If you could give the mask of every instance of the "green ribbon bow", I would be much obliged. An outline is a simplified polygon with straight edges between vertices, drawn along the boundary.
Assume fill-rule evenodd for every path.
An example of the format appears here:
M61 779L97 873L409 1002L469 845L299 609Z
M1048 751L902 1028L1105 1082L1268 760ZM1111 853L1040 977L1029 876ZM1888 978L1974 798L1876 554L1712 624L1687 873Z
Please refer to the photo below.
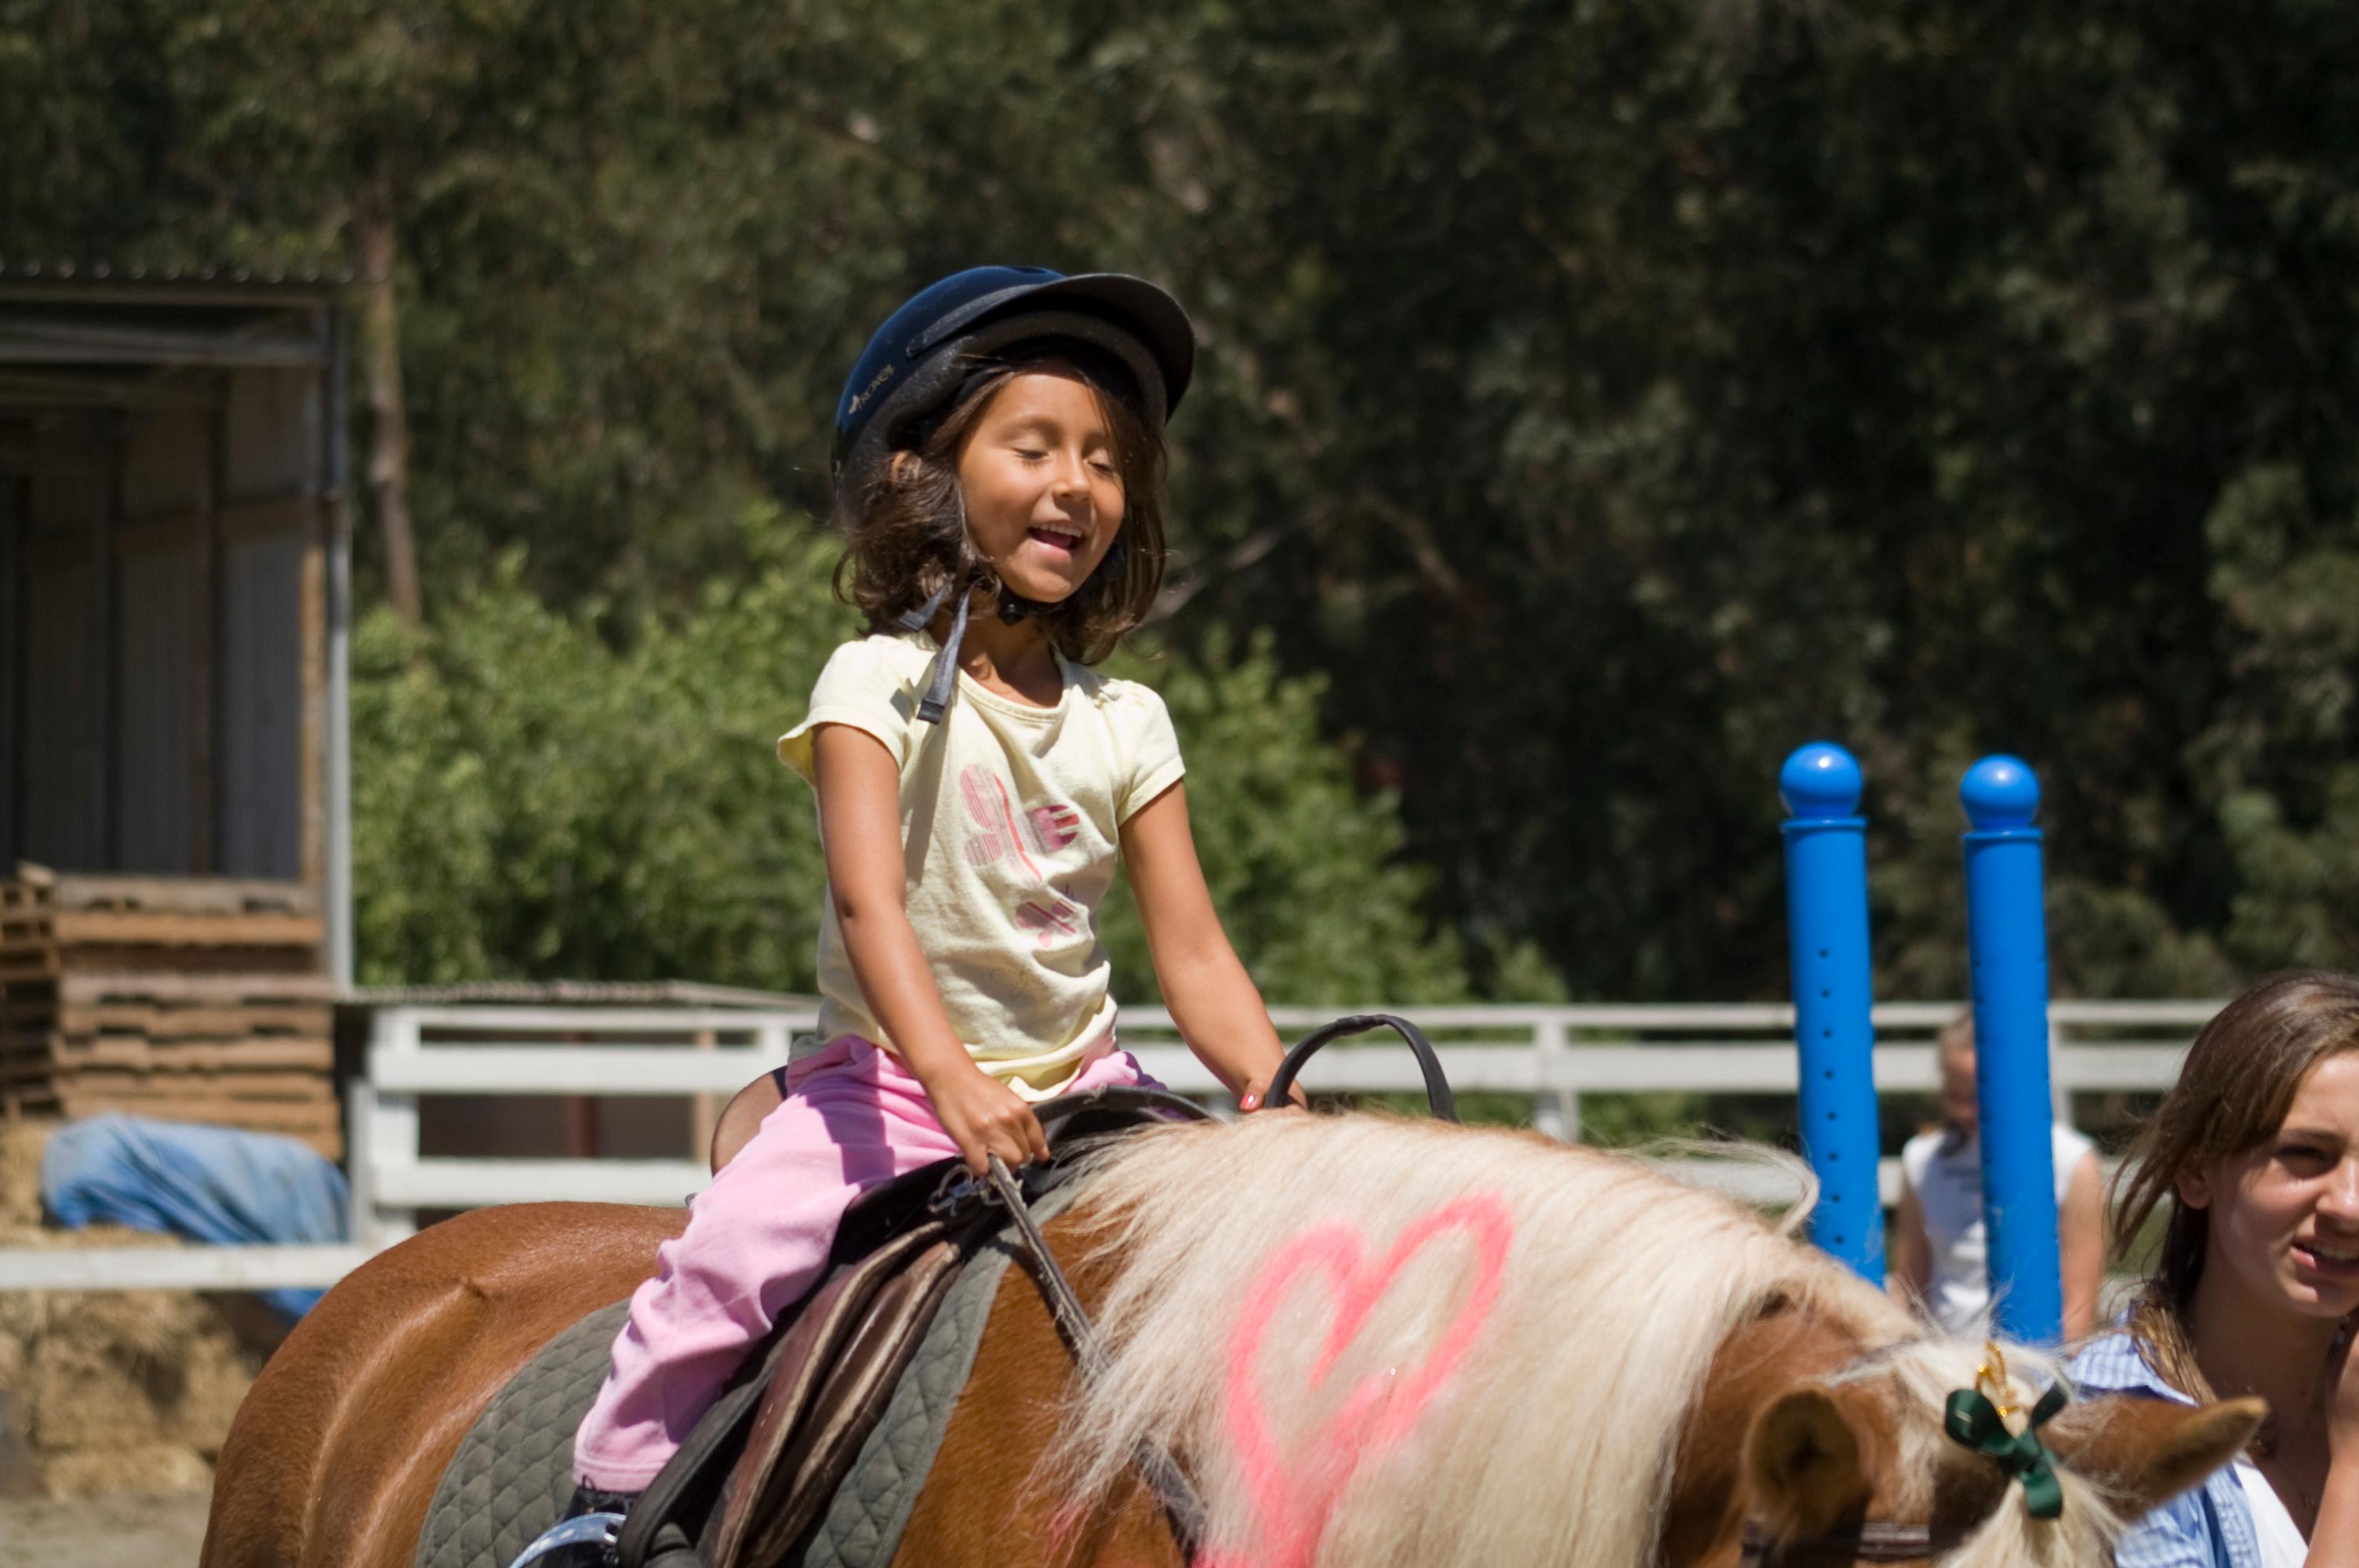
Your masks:
M1993 1459L2022 1483L2028 1511L2035 1519L2052 1519L2060 1516L2063 1501L2062 1488L2054 1468L2054 1456L2037 1435L2038 1428L2063 1409L2069 1398L2060 1385L2051 1387L2032 1409L2028 1423L2021 1433L2009 1432L1992 1400L1975 1389L1960 1389L1949 1395L1945 1411L1945 1430L1951 1440Z

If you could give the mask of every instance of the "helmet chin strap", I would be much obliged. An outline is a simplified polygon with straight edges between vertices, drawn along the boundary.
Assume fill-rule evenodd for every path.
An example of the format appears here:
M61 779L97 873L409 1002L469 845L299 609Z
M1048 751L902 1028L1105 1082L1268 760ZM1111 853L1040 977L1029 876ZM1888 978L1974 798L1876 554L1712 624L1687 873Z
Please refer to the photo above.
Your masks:
M945 712L954 682L958 655L969 619L973 595L961 590L957 596L951 628L940 647L918 708L918 718L924 722L938 724ZM901 617L901 623L906 629L919 630L928 624L960 579L950 579L922 605Z
M951 624L934 662L916 714L920 721L938 724L946 710L955 678L958 658L970 617L973 595L962 591L958 594ZM905 630L915 631L928 627L962 579L948 578L924 602L901 615L897 622ZM1016 595L1002 585L997 600L997 614L1003 623L1013 625L1048 607Z
M930 670L927 687L916 711L919 721L939 724L947 708L955 680L958 656L969 621L973 594L963 590L968 579L962 574L951 574L921 604L902 614L897 622L906 631L927 629L954 589L958 590L951 625ZM1002 623L1014 626L1028 617L1044 613L1051 607L1016 594L1002 582L997 592L996 613ZM961 533L967 529L962 492L958 498Z

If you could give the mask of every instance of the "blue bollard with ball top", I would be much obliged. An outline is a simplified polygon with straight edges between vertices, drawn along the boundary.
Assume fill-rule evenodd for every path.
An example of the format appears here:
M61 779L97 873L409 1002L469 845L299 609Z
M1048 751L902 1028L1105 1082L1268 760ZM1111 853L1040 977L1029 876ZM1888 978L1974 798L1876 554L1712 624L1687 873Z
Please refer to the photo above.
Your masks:
M1884 1221L1878 1188L1879 1128L1873 1069L1872 991L1864 819L1855 814L1863 790L1862 770L1843 748L1824 741L1801 747L1788 758L1779 773L1780 797L1789 816L1783 825L1788 878L1789 952L1800 1076L1801 1142L1821 1188L1810 1222L1812 1241L1874 1283L1882 1284L1885 1269Z
M2013 756L1993 755L1977 762L1964 775L1959 794L1972 829L1962 836L1988 1271L1995 1329L2003 1336L2033 1345L2054 1345L2061 1340L2061 1286L2053 1153L2041 832L2031 825L2040 798L2030 767Z

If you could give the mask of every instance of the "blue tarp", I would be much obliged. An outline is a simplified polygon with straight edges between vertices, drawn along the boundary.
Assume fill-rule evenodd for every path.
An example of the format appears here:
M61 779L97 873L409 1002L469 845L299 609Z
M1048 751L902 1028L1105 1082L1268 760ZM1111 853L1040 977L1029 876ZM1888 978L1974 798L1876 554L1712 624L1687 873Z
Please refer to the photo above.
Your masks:
M342 1172L309 1146L285 1137L107 1113L70 1124L52 1134L45 1150L41 1173L43 1203L69 1228L109 1223L218 1245L332 1244L347 1239L348 1188ZM283 1288L257 1293L290 1321L302 1315L323 1292Z

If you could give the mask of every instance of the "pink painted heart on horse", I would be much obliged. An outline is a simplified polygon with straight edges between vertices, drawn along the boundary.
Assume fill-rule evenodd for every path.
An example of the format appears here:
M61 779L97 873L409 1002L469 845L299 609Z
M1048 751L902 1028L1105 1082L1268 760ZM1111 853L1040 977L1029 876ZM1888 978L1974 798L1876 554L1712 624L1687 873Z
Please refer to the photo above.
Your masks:
M1368 1262L1358 1233L1340 1221L1314 1227L1284 1247L1256 1282L1231 1337L1227 1368L1228 1429L1258 1513L1256 1551L1209 1559L1204 1568L1308 1568L1342 1489L1364 1465L1380 1459L1419 1424L1484 1328L1499 1292L1514 1227L1506 1204L1495 1195L1486 1194L1451 1202L1412 1222L1379 1260ZM1472 1243L1473 1281L1455 1304L1408 1325L1408 1366L1395 1359L1336 1390L1338 1363L1353 1349L1412 1262L1455 1238ZM1314 1420L1287 1453L1273 1436L1267 1404L1267 1343L1275 1319L1305 1275L1316 1275L1330 1293L1333 1314L1297 1396L1341 1395L1341 1407Z

